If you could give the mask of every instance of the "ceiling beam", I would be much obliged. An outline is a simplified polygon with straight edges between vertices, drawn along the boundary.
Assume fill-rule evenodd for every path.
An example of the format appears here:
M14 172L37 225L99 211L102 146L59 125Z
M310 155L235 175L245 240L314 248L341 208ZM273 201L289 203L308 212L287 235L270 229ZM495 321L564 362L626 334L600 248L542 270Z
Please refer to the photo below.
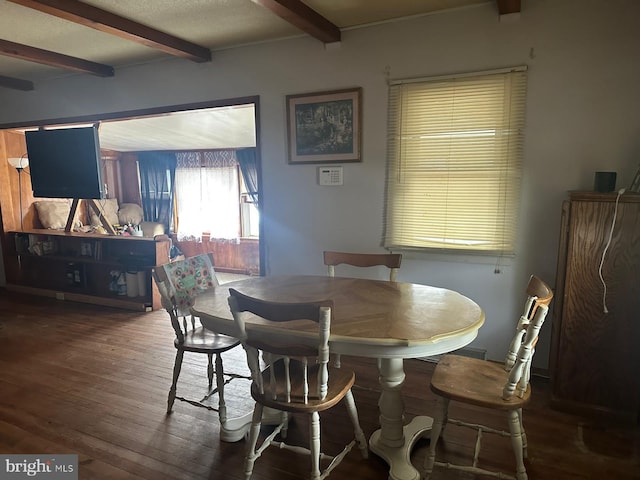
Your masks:
M266 8L278 16L319 40L325 43L339 42L341 39L341 33L339 28L327 19L305 4L300 0L252 0L253 2Z
M104 32L127 40L136 42L172 55L189 59L196 62L207 62L211 60L211 53L209 49L157 30L112 13L76 0L7 0L14 3Z
M521 13L521 0L496 0L497 2L498 10L500 15L505 15L515 13Z
M29 91L34 90L34 86L33 82L29 81L0 75L0 87L3 87L18 90L25 91Z
M114 76L114 70L112 66L97 63L37 48L0 39L0 55L7 56L27 61L44 64L50 66L84 73L88 73L102 77L110 77Z

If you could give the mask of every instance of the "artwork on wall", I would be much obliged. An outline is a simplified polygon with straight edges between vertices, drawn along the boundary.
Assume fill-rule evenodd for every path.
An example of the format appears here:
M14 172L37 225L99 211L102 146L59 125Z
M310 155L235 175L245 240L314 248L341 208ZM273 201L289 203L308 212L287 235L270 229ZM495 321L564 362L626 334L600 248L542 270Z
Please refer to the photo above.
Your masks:
M336 162L361 162L361 106L362 88L348 89L286 96L288 143L288 160L290 164L302 164Z

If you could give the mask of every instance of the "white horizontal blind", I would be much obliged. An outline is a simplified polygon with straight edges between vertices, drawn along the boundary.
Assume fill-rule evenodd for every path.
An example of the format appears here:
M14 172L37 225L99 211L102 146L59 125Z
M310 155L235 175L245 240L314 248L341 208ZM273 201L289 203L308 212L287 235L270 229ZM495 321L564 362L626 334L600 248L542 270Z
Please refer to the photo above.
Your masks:
M390 87L387 188L384 245L389 248L433 248L446 250L509 254L514 252L520 189L526 86L526 71L520 70L396 84Z

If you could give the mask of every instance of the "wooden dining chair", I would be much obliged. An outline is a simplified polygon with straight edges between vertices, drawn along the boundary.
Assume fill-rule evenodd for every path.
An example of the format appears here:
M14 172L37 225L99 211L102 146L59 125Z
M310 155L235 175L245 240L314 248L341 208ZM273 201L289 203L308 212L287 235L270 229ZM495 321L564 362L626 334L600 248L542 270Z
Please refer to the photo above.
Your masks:
M230 288L229 305L247 356L247 361L252 377L251 394L255 402L245 464L245 478L250 480L256 459L271 445L309 455L311 459L311 480L324 479L342 460L357 442L364 458L368 456L367 443L359 423L355 401L351 391L355 378L354 372L329 366L329 342L332 302L328 301L309 303L273 303L250 297ZM344 399L356 438L351 441L336 455L327 455L321 451L319 413L334 406ZM257 330L246 327L247 320L256 316L269 323L281 323L286 333L286 321L306 320L317 323L317 336L306 342L285 334L269 337ZM309 448L285 443L289 418L289 414L305 414L310 417L309 438ZM264 406L281 412L281 423L258 445ZM266 362L266 367L260 363L260 353ZM280 441L274 440L280 434Z
M429 479L435 466L483 475L521 480L528 480L523 458L527 458L527 441L523 423L523 415L522 408L530 401L531 389L529 382L531 361L540 328L544 321L548 311L548 306L553 296L551 289L536 276L531 276L526 290L527 296L524 311L517 324L516 333L509 346L505 362L499 363L456 355L445 355L437 365L432 376L430 388L437 396L437 405L432 429L429 449L425 461L425 480ZM477 435L473 461L471 465L455 465L448 462L436 461L436 449L438 440L447 423L476 429ZM512 476L478 467L482 436L484 432L498 434L510 438L516 461L516 475ZM453 401L506 412L508 418L509 432L470 422L448 418L449 401Z
M330 251L324 251L324 263L328 268L328 274L331 278L335 276L335 267L342 264L358 267L362 267L385 266L389 268L389 280L395 283L402 259L402 254L391 254L393 253L384 254L354 253Z
M195 298L202 293L219 285L214 271L212 254L201 254L196 256L154 267L153 276L160 293L163 306L169 314L175 337L174 343L176 354L173 371L173 378L167 401L167 414L171 414L175 399L218 412L221 424L227 420L226 406L224 397L225 375L221 354L239 345L240 339L216 333L203 327L190 311ZM202 400L198 401L177 396L177 385L185 352L204 354L208 356L208 365L207 369L209 392ZM217 392L218 398L218 408L202 403ZM212 390L214 371L216 378L216 388ZM215 369L213 360L215 355Z
M328 268L328 276L335 277L335 267L343 264L358 267L386 266L389 270L389 281L395 283L402 259L402 254L394 254L390 253L386 254L355 253L331 251L323 251L324 263ZM340 368L341 364L341 355L335 354L333 361L335 367ZM381 362L378 358L378 368Z

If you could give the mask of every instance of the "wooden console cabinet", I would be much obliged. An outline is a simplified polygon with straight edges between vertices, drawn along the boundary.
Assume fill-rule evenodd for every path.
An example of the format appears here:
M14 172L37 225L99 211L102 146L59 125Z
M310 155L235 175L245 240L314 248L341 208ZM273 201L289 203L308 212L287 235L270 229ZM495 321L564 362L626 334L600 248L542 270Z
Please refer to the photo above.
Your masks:
M153 238L125 236L90 234L48 230L31 230L24 232L9 231L7 246L14 251L4 257L12 260L9 265L5 265L8 290L114 307L142 311L162 308L159 293L151 275L152 267L168 262L171 243L168 237L164 235ZM121 281L119 287L114 280L118 273L143 272L140 280L144 286L143 295L129 296ZM129 293L135 293L132 288Z
M588 416L637 422L640 409L640 267L640 194L628 193L621 195L616 208L617 192L604 194L593 193L573 193L563 205L561 234L555 296L550 364L552 385L552 407ZM615 226L611 231L615 214ZM604 283L600 277L600 265Z

